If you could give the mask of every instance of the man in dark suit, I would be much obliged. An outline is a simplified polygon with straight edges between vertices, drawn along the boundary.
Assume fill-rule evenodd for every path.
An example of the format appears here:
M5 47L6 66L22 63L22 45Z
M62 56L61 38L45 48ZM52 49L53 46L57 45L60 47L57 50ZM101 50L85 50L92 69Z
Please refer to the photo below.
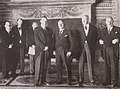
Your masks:
M10 76L9 77L9 72L11 67L12 59L11 61L12 57L12 48L13 44L12 41L12 37L10 33L11 29L10 24L10 22L5 22L5 24L3 28L2 27L0 35L1 39L1 47L2 45L1 49L2 53L1 54L2 64L2 68L3 78L9 78Z
M113 25L113 21L114 22L112 17L108 17L107 19L106 17L106 23L107 27L103 29L102 30L100 36L99 43L101 44L102 48L103 59L105 60L105 83L102 84L105 85L111 85L111 79L112 81L111 77L111 72L112 70L110 69L113 69L113 73L112 74L114 74L114 80L113 84L114 88L116 86L118 86L119 74L119 48L120 32L120 28Z
M94 81L94 76L93 72L94 74L93 70L94 64L95 52L95 48L97 40L97 28L89 23L89 17L88 15L84 15L82 18L82 22L83 26L78 30L79 37L78 35L79 39L79 40L81 47L80 45L81 54L79 60L79 86L81 87L83 86L84 78L84 73L85 59L85 57L87 61L88 71L89 79L92 85L93 83L94 85L95 79Z
M34 34L36 47L35 48L35 53L36 51L35 56L35 86L42 85L46 84L46 75L48 67L50 64L47 63L50 62L50 55L52 44L52 39L53 35L52 30L48 27L46 26L48 25L47 18L44 16L43 16L40 21L41 25L39 28L35 29Z
M55 42L56 52L55 50L56 56L55 54L57 67L59 73L58 74L58 78L59 78L57 82L57 84L63 83L62 82L62 71L63 73L62 69L63 71L62 66L62 61L65 66L67 74L67 82L69 86L71 83L71 63L72 59L71 54L72 56L72 50L73 44L71 35L70 31L66 30L64 23L62 20L59 20L58 23L58 30L56 30L55 35Z
M24 61L25 53L24 49L25 51L26 41L26 30L24 26L23 25L23 20L20 18L18 18L17 21L17 25L13 27L11 33L14 40L13 43L14 41L13 45L14 51L15 56L14 59L15 60L13 64L14 65L13 72L14 70L14 75L15 73L18 61L20 60L20 73L23 74L24 72Z

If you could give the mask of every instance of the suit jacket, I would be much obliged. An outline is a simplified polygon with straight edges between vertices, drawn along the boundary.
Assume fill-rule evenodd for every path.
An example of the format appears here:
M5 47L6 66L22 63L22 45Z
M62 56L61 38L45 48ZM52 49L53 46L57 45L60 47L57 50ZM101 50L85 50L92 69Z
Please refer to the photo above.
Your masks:
M25 27L22 26L21 29L22 27L22 35L20 36L17 26L14 26L12 29L11 33L14 40L13 43L14 41L14 46L17 47L24 47L25 49L26 45L26 31ZM21 43L18 42L21 40Z
M104 45L107 47L113 47L115 45L112 44L112 40L117 38L118 39L120 40L120 28L115 26L114 25L110 33L108 35L107 27L103 29L102 30L100 34L99 40L100 39L102 39L104 41ZM116 45L118 45L117 43Z
M59 31L58 29L55 33L55 43L56 45L55 46L56 48L60 46L66 51L64 52L68 52L68 51L72 52L73 48L73 43L72 39L71 32L65 29L61 35L60 36Z
M34 32L32 26L30 29L26 31L26 39L27 37L26 42L27 48L30 46L35 45ZM36 27L35 29L37 29Z
M96 45L98 38L97 28L91 24L89 22L89 31L87 37L84 30L84 27L83 26L79 29L77 34L79 38L76 38L80 40L78 40L78 44L80 45L79 49L80 47L81 53L84 47L85 42L86 40L88 44L91 52L92 53L94 54L96 46Z
M38 27L38 29L37 27L35 31L34 29L34 35L36 47L35 48L36 54L36 58L38 56L40 52L43 52L43 48L44 50L45 46L48 46L49 47L49 51L53 50L52 49L52 44L53 40L52 42L53 38L53 33L51 29L47 27L46 30L46 32L44 31L42 27Z
M7 50L10 44L14 43L13 42L11 34L6 31L5 28L3 28L0 34L1 39L2 49Z

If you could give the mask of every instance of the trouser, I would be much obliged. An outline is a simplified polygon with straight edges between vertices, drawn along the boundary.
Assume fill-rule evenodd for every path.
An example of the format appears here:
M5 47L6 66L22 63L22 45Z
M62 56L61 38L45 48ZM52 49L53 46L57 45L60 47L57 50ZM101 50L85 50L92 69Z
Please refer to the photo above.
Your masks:
M70 83L71 81L71 60L72 62L71 57L66 57L66 54L63 48L62 47L58 47L56 50L56 54L55 58L56 56L56 61L58 72L59 81L63 80L62 79L62 61L65 66L67 75L67 83Z
M40 52L40 53L36 59L35 62L35 85L36 83L39 84L44 83L46 81L46 77L47 69L49 58L49 52L47 51L42 51L44 52Z
M12 64L11 56L12 52L11 49L7 49L5 48L4 50L4 46L1 51L2 51L1 55L2 63L2 70L3 76L4 78L8 77L9 72L11 68L11 62Z
M25 56L24 52L24 48L22 47L20 47L20 71L23 72L24 72L24 54Z
M34 73L34 55L29 55L30 65L30 73Z
M112 74L114 75L113 79L114 77L114 82L118 83L119 77L119 62L118 53L118 49L116 50L115 51L113 47L105 47L104 45L103 52L103 58L105 61L105 82L109 84L111 84L111 70L113 73Z
M19 54L19 50L16 46L15 48L13 48L11 56L12 57L11 61L12 59L11 63L12 62L11 64L12 76L13 77L17 76L16 75L16 71L18 62L20 57L19 56L20 52Z
M86 56L88 69L88 73L90 82L94 82L93 71L93 66L92 62L93 64L91 57L91 53L87 42L86 44L85 42L83 50L79 59L79 82L83 83L84 81L84 73L85 59L85 54Z
M1 58L2 62L1 60L2 64L1 62L2 66L2 73L4 79L8 74L7 73L7 61L6 52L4 51L3 50L1 54Z

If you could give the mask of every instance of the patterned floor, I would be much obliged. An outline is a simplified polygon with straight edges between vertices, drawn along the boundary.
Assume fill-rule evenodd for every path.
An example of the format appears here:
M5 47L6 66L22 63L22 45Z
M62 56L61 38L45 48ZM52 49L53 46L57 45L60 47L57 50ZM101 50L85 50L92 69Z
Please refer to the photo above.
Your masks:
M78 63L75 59L74 62L72 64L72 84L74 84L70 86L66 84L66 73L67 72L63 71L63 75L62 84L55 84L56 80L57 80L56 73L56 69L53 62L52 66L53 65L52 67L51 65L51 69L50 69L48 74L47 75L47 81L51 84L49 85L42 86L42 89L44 89L44 87L47 87L47 89L50 89L50 87L54 87L51 89L55 89L53 88L57 87L57 89L65 89L63 88L67 89L68 87L70 88L75 87L72 89L76 88L75 89L79 88L80 89L78 86L76 75L78 74ZM15 89L11 87L22 87L23 87L23 88L22 89L25 87L28 87L32 89L34 88L34 75L30 75L29 72L29 61L26 60L26 64L25 69L26 74L23 75L19 75L19 70L17 70L18 74L18 76L14 79L11 78L7 80L3 80L1 77L0 84L0 89L5 89L2 87L7 86L8 86L12 88L10 89ZM88 88L90 89L95 88L110 88L113 86L104 86L100 85L104 82L104 62L102 61L100 62L96 62L95 65L95 75L96 85L92 85L92 87L89 83L88 75L87 70L87 64L85 67L85 77L84 75L85 79L84 87L85 89ZM26 89L28 88L26 88L25 89Z

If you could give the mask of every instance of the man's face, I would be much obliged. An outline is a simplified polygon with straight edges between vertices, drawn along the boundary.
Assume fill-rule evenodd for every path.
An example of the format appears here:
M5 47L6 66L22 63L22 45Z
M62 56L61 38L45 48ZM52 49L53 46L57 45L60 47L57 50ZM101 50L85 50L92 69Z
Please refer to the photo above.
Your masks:
M10 23L8 22L6 22L4 27L8 29L10 28Z
M22 25L23 22L20 18L17 22L18 25Z
M45 28L46 26L47 28L48 22L46 18L42 18L40 21L41 25Z
M32 25L33 29L34 28L38 27L38 24L34 22Z
M106 23L107 27L109 27L113 26L113 20L110 18L106 18Z
M64 30L64 24L62 20L61 20L59 21L58 22L58 27L60 31Z
M82 19L82 23L85 27L89 22L89 19L85 16L83 16Z

